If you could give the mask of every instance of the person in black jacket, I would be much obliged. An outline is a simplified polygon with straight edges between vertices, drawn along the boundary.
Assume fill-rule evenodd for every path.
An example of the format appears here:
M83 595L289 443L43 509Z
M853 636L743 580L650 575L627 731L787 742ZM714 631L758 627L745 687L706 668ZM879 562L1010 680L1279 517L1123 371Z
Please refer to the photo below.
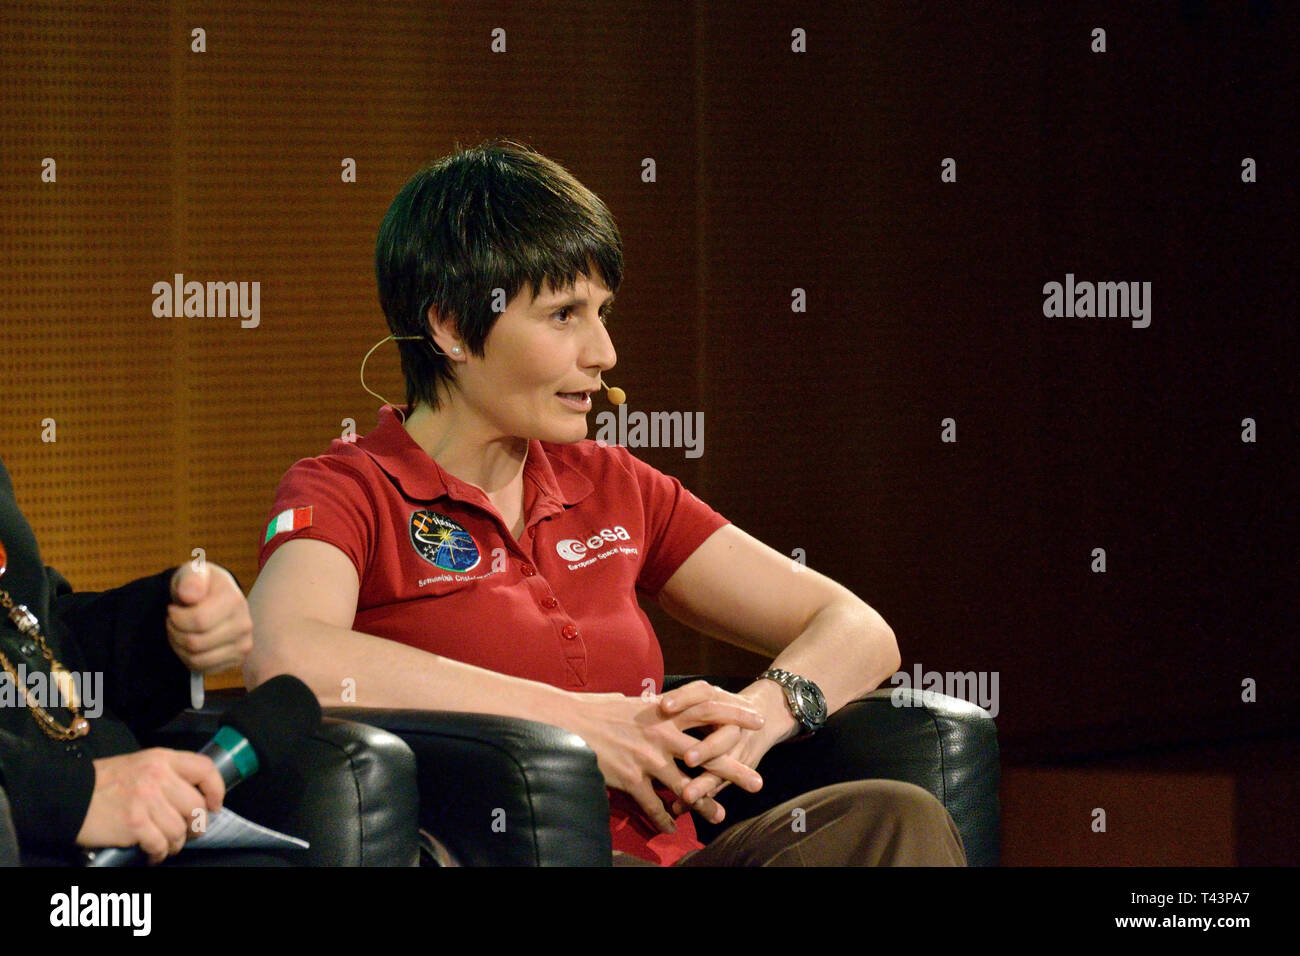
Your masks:
M76 593L58 572L43 565L33 532L16 503L10 476L0 460L0 714L0 863L5 861L6 829L11 825L24 863L77 863L81 848L137 845L155 863L181 850L204 812L216 812L224 798L224 785L211 760L198 754L158 748L142 750L136 737L164 724L189 704L190 672L214 672L240 665L252 647L252 625L245 597L230 572L213 564L186 564L102 593Z

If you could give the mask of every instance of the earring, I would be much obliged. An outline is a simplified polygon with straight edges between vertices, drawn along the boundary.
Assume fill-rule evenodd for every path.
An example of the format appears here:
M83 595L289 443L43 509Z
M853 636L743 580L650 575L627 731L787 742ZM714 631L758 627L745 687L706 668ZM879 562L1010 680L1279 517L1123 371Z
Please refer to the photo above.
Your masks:
M453 354L459 355L462 350L460 346L454 346L452 350Z

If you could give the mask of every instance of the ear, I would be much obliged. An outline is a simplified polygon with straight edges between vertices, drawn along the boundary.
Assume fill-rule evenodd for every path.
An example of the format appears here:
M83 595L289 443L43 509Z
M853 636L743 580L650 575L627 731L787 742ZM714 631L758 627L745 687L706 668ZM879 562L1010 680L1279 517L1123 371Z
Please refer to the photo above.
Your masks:
M454 316L450 313L440 313L435 305L431 305L426 316L429 332L437 348L445 355L451 355L453 347L460 343L459 329Z

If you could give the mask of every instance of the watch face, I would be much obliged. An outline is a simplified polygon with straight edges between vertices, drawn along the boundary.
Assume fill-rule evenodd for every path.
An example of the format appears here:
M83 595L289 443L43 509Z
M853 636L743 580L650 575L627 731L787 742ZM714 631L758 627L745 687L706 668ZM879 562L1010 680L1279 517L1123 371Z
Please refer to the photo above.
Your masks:
M818 688L806 680L799 679L794 690L802 711L810 723L819 724L824 721L827 715L825 699Z

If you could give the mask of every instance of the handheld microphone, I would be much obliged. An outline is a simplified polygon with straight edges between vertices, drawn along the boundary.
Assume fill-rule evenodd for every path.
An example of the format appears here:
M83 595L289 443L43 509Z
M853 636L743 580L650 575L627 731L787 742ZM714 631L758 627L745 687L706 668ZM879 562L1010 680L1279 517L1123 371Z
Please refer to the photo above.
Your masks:
M221 725L215 735L198 753L211 758L228 790L259 771L274 771L293 753L303 738L315 731L321 723L321 710L317 697L303 681L286 674L272 678L235 703L221 718ZM131 865L143 858L142 850L136 846L105 848L91 852L87 865L94 867L114 867Z

